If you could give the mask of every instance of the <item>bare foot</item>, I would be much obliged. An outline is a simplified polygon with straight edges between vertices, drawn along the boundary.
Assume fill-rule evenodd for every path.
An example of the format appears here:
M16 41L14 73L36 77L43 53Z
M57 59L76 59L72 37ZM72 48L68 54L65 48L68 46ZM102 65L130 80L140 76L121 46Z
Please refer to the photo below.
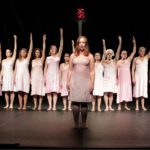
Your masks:
M23 107L23 110L26 110L26 107Z
M70 111L72 111L72 109L70 108L67 109Z
M93 108L90 110L93 112L96 110Z
M54 111L56 111L56 108L51 109Z
M38 107L39 112L41 109L41 107Z
M101 110L102 109L98 108L98 111L101 112Z
M107 109L106 107L104 111L108 111L108 107Z
M9 109L13 109L13 107L14 106L10 105Z
M36 110L36 106L34 106L32 110Z
M6 109L10 106L7 105L3 108Z
M66 111L66 110L65 106L62 110L62 111Z
M18 107L18 110L21 110L22 108L23 107Z
M49 111L51 110L51 107L50 107L46 110Z
M135 111L139 111L139 108L135 108Z
M109 107L110 112L111 111L113 111L115 110L111 107Z
M146 111L148 110L144 107L142 107L143 112L144 111Z
M116 110L121 111L121 108L120 107Z
M130 111L130 108L126 106L125 105L125 109L129 111Z

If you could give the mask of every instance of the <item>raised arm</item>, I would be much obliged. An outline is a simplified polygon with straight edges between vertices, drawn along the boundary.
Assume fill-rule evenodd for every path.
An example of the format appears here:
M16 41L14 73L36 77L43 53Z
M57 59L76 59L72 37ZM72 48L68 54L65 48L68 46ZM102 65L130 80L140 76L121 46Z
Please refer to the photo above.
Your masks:
M0 44L0 62L1 64L2 57L2 53L1 42Z
M122 44L122 40L121 36L118 36L119 43L115 57L115 60L118 61L119 59L121 48Z
M75 51L74 40L71 40L72 46L72 51L74 54Z
M132 79L134 85L135 83L135 75L136 63L136 58L134 58L132 66Z
M63 49L63 30L64 29L60 28L60 44L58 54L59 57L61 57Z
M103 49L102 62L102 64L105 60L106 56L106 44L105 39L102 39Z
M43 37L43 44L42 53L42 57L41 58L44 63L45 58L45 54L46 44L46 34L44 34Z
M90 55L90 92L92 92L94 87L94 80L95 72L94 63L94 59L93 55Z
M133 37L133 41L132 39L133 45L133 50L129 57L128 58L132 61L133 58L136 53L136 48L137 50L136 45L136 41L134 35Z
M45 63L44 72L44 83L46 86L46 75L48 66L47 61L46 59Z
M17 50L17 37L18 36L14 35L14 44L13 57L12 55L13 62L15 62Z
M150 60L150 50L146 56L148 60L149 58Z
M28 54L27 59L30 61L32 53L33 47L33 40L32 33L30 33L30 43L29 50Z
M69 68L67 76L67 86L69 90L70 88L70 83L73 69L73 60L74 54L71 54L69 62Z

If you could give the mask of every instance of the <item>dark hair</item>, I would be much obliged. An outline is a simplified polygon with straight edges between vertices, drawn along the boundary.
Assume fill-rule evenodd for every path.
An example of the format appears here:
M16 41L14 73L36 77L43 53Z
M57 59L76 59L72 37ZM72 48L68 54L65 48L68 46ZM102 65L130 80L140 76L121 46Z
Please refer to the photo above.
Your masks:
M20 54L22 50L23 50L28 53L28 50L26 48L22 48L19 52L19 60L21 60L21 54ZM27 57L27 56L26 55L26 57Z
M42 50L39 48L35 48L33 54L34 58L36 58L35 53L37 51L41 52L40 53L40 58L42 55Z

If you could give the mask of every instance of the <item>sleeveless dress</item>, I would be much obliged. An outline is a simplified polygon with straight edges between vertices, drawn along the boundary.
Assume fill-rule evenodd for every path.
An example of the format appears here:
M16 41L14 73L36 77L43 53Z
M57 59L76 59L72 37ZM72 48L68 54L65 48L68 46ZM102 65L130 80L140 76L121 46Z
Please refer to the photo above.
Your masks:
M91 102L92 98L92 95L90 93L90 69L89 65L90 61L88 57L84 56L82 58L74 56L73 61L73 69L71 77L70 86L70 100L74 102Z
M103 73L104 69L102 64L100 63L95 63L95 75L94 86L93 95L96 96L103 96L104 92L103 91Z
M41 59L39 59L38 62L35 62L35 60L32 60L32 64L31 79L31 95L35 95L44 96L45 94L44 78L43 67L43 63Z
M132 101L132 88L131 79L130 64L131 64L130 60L127 59L123 62L125 63L118 62L117 66L118 70L118 84L117 99L117 103L120 103L124 101L129 102L127 101Z
M105 62L104 67L104 85L103 83L104 87L104 92L109 92L116 93L117 91L117 80L116 76L117 78L117 72L116 65L113 60L112 62L111 60L110 64L106 64Z
M21 91L27 93L29 93L30 87L30 76L28 67L29 65L29 60L27 59L25 59L22 61L17 60L16 65L17 68L15 80L16 84L15 85L15 90L16 92Z
M13 67L14 63L12 59L6 61L3 61L2 65L3 71L3 78L2 91L14 91L14 80Z
M60 91L59 76L59 66L60 58L56 56L55 57L51 56L50 56L46 58L46 62L48 66L46 74L46 93L49 93L54 92L59 93Z
M61 96L68 96L68 92L67 83L67 77L69 68L69 64L67 65L63 64L62 69L61 82L60 80L61 84L61 87L62 85L61 90Z
M146 98L148 98L148 89L147 91L148 85L148 59L143 58L145 59L143 61L139 59L136 60L136 64L135 77L135 84L133 88L133 95L135 98L142 97L142 96Z

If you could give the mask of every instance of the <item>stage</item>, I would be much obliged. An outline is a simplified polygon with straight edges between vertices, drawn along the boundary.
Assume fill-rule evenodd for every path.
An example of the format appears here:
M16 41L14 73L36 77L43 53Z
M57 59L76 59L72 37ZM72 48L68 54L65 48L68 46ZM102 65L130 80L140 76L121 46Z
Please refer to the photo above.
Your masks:
M59 104L57 111L46 111L47 106L44 104L42 111L32 111L32 108L29 104L26 111L18 111L17 108L18 106L16 104L14 110L5 110L1 105L0 110L0 145L6 148L40 148L150 148L150 130L149 126L150 118L150 111L145 112L143 111L136 112L132 109L131 111L127 111L101 112L90 112L89 110L87 121L88 129L82 130L77 130L73 129L73 119L72 112L65 112L61 111L62 106Z

